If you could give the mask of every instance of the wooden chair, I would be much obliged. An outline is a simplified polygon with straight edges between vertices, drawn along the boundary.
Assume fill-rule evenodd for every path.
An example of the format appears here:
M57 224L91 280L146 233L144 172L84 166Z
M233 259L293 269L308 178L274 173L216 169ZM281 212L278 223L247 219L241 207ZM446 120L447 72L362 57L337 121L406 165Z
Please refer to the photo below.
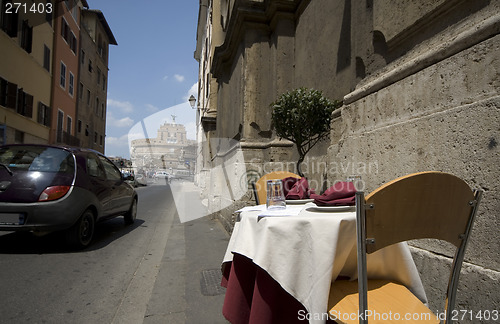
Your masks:
M276 171L264 175L256 182L251 184L252 185L257 206L258 205L266 202L266 184L267 180L282 179L289 177L301 178L300 176L291 172L285 171Z
M481 197L482 191L473 192L464 181L450 174L438 172L423 172L408 175L394 180L380 187L365 197L363 192L356 192L358 255L358 281L338 280L334 281L331 287L328 308L333 314L346 313L364 314L368 310L378 314L400 313L402 319L405 314L428 314L428 321L419 320L414 322L440 323L438 318L417 298L405 287L398 283L380 280L367 280L366 253L372 253L386 246L411 239L432 238L448 241L456 247L446 297L446 324L451 323L450 317L454 308L456 293L462 264L467 243ZM358 323L358 317L348 321L336 320L340 323ZM359 323L368 323L368 317L360 317ZM383 320L382 323L390 323L390 320ZM414 323L404 319L403 323ZM370 318L370 324L376 322ZM395 322L402 323L401 319Z

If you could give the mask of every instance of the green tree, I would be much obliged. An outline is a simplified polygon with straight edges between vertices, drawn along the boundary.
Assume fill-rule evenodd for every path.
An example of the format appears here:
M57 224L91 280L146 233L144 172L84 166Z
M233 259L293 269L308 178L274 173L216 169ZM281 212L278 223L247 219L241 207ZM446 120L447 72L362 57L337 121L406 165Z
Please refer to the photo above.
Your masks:
M271 103L272 113L272 122L278 136L295 143L299 154L297 169L300 176L304 176L301 170L301 164L304 160L305 156L319 141L328 137L330 130L331 115L333 111L341 106L342 102L337 100L331 101L322 95L321 91L312 89L300 88L282 94L275 102Z

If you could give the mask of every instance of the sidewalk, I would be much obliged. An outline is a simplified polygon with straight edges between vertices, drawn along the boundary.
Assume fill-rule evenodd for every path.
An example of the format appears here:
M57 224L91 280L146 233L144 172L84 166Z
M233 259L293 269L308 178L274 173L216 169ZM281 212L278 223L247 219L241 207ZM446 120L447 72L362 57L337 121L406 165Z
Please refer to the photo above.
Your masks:
M173 183L171 187L173 192L182 193L187 200L181 203L190 202L187 211L192 213L192 220L183 223L177 214L171 228L165 251L143 322L149 324L178 324L208 324L227 323L222 314L222 306L224 299L225 289L220 286L221 276L220 267L229 239L229 235L217 220L211 220L206 214L206 209L201 202L198 188L191 182ZM185 206L179 206L180 213Z

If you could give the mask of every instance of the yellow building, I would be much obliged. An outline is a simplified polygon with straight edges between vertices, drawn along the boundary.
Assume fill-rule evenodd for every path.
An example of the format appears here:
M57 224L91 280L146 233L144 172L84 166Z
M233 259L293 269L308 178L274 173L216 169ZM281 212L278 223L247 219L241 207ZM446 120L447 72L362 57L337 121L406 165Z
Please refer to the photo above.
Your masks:
M1 10L0 19L0 144L13 143L47 143L49 139L50 124L51 100L53 37L53 16L47 13L53 5L53 1L48 1L45 6L39 6L40 12L35 14L26 12L22 9L11 13ZM0 1L3 9L6 1ZM46 12L41 12L43 7Z

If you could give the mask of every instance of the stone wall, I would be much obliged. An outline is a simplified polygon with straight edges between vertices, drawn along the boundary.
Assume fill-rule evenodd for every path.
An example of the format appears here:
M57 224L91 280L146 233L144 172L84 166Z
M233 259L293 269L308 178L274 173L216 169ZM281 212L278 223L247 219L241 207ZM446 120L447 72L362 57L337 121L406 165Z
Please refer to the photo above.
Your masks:
M344 106L333 114L330 140L317 146L308 156L307 176L324 188L355 173L362 176L365 191L369 191L394 178L414 172L432 170L449 172L463 178L471 187L485 190L467 253L459 290L458 309L476 312L496 309L500 301L500 275L498 231L500 205L498 201L500 121L500 61L500 3L495 1L432 0L367 0L253 1L237 1L240 7L231 11L224 44L214 52L213 74L219 86L217 94L217 124L214 137L234 139L239 142L245 167L239 170L282 168L285 162L296 161L295 148L277 139L272 129L269 104L284 91L300 87L317 88L329 99L344 99ZM443 298L442 291L451 250L444 244L427 241L417 244L412 242L415 260L423 278L431 308L435 310ZM253 202L250 192L233 201L229 200L211 210L230 228L235 221L232 212L241 206ZM438 277L432 277L427 269L441 269ZM224 185L220 176L213 176L211 181Z
M476 220L467 251L459 289L457 304L458 309L476 312L496 309L500 301L500 273L498 231L500 205L498 201L500 156L497 143L500 136L500 107L499 84L500 56L499 16L489 9L476 11L468 21L457 23L456 28L447 29L428 38L403 56L395 60L358 84L356 90L344 96L345 105L339 116L332 121L332 133L329 151L330 161L346 161L350 159L361 165L372 163L377 165L376 169L366 171L361 169L366 191L371 191L387 181L409 173L431 170L449 172L465 180L471 187L484 190L483 198ZM423 278L432 310L440 309L451 255L449 247L438 242L429 241L422 243L413 242L415 260ZM436 276L429 275L433 269L441 269ZM481 322L477 319L462 322Z

